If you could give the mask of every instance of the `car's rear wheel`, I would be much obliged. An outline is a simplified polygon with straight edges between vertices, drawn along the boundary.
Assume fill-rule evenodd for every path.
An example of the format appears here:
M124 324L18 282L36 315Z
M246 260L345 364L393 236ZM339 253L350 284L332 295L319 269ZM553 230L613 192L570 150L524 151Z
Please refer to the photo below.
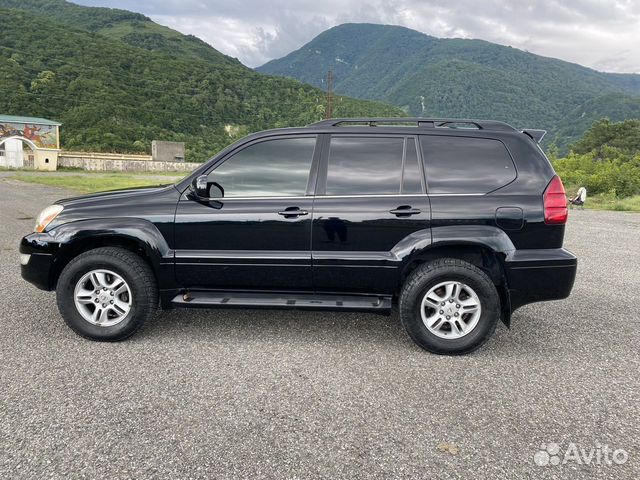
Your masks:
M116 341L124 339L135 333L154 312L159 301L155 279L149 265L139 256L125 249L116 247L104 247L88 251L73 259L63 270L57 283L57 301L60 312L68 326L81 336L95 340Z
M500 315L500 300L496 289L490 278L481 270L473 265L458 259L444 258L423 264L411 273L404 285L400 297L400 314L401 320L410 337L421 347L433 353L455 355L469 353L483 345L493 333Z

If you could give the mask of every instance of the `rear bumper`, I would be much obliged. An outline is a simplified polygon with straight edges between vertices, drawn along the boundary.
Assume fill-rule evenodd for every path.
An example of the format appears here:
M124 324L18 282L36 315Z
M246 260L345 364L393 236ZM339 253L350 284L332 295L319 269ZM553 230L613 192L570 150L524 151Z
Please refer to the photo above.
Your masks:
M51 238L47 233L34 233L24 237L21 242L19 250L21 255L21 274L24 279L42 290L51 290L52 286L51 282L54 259L54 254L55 245L50 242Z
M561 249L544 249L516 250L506 258L505 267L509 291L510 301L512 311L523 305L535 302L563 299L569 296L574 284L577 268L577 259L569 250Z

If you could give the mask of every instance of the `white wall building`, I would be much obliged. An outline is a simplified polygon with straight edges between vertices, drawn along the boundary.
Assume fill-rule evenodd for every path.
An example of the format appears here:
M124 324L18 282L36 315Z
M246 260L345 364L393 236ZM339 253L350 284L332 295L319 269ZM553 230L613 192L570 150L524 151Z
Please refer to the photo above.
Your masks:
M56 170L58 155L60 151L59 130L61 123L42 118L0 115L0 167L11 168L33 168L41 170Z

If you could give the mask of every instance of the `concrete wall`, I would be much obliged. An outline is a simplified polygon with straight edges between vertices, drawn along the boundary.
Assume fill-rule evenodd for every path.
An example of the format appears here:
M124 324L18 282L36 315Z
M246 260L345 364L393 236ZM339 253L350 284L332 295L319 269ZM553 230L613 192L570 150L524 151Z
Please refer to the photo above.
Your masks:
M153 140L152 143L152 153L153 161L171 162L178 161L182 162L185 158L185 142L177 142Z
M192 170L201 165L200 163L186 162L161 162L151 161L151 156L135 155L105 154L95 154L80 152L68 152L62 151L58 158L58 166L63 167L73 167L91 171L119 171L142 172L159 172L166 171L187 172Z
M110 153L92 152L70 151L61 151L61 156L68 158L98 159L113 160L128 160L151 161L152 159L151 155L143 154L126 154Z
M36 149L34 152L34 168L37 170L44 170L53 171L57 170L59 155L60 155L59 150L54 150Z

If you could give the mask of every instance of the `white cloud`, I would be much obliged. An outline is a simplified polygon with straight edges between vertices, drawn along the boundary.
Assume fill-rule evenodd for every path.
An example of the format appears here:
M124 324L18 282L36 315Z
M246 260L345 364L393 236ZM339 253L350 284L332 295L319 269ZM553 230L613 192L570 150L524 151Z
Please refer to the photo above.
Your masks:
M440 37L478 38L585 65L601 70L621 72L640 72L640 0L531 0L527 3L504 0L485 0L479 4L476 0L326 0L246 0L240 2L225 0L79 0L82 4L123 8L147 14L155 21L185 33L196 35L224 53L236 57L249 66L257 66L273 58L280 57L300 47L325 29L344 22L366 22L401 25Z

